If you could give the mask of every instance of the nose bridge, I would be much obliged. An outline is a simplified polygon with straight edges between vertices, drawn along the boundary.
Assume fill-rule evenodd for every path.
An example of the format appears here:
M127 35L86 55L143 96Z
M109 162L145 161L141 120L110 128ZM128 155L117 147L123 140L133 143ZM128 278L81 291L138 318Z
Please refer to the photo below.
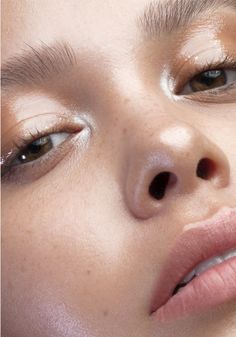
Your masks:
M229 182L229 164L223 152L202 133L194 127L184 122L175 121L169 119L160 124L155 123L147 128L139 128L140 137L135 131L129 149L129 161L127 173L126 188L126 196L128 205L136 217L143 218L147 218L153 216L169 203L173 196L178 199L183 195L194 193L197 188L205 187L208 183L209 188L213 188L217 189L225 187Z

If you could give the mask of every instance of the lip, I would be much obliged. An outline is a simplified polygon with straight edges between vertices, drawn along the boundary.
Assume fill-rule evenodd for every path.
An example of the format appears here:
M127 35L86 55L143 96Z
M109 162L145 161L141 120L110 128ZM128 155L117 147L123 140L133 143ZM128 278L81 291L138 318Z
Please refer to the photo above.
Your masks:
M172 296L174 289L180 282L197 264L214 256L222 254L228 250L236 248L236 208L223 208L214 215L210 219L186 225L183 232L175 243L168 256L156 286L152 303L151 302L150 314L157 321L164 322L199 313L210 309L216 306L227 302L236 298L236 256L209 269L194 279L179 292L176 295Z

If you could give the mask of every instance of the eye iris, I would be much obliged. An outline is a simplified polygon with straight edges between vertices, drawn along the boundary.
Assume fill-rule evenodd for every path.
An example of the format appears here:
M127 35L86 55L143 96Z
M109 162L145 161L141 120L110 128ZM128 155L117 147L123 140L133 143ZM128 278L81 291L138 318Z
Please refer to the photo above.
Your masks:
M212 89L223 86L227 84L227 80L225 71L221 70L211 70L202 73L194 77L190 82L191 89L195 92L199 91L203 91Z
M20 163L24 163L32 161L37 159L52 149L53 145L52 141L50 136L44 136L46 137L42 137L36 140L27 146L27 147L18 157L18 161L19 159Z

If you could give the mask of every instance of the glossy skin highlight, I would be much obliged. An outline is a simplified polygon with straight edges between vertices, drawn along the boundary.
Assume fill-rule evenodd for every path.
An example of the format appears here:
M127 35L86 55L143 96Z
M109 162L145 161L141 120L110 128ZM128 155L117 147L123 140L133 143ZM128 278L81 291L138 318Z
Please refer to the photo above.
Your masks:
M137 19L147 4L147 0L107 1L22 1L5 0L3 4L3 24L2 63L31 46L52 45L61 41L68 43L74 50L77 62L73 68L40 84L32 86L14 87L3 93L2 102L3 156L10 156L16 137L57 125L57 132L75 132L63 147L45 160L23 167L15 167L2 178L2 194L3 313L2 320L3 337L161 337L232 337L236 332L236 299L208 311L161 325L151 317L149 310L156 284L171 248L188 224L207 219L224 206L236 207L236 161L235 152L236 100L235 91L212 94L203 93L183 97L179 93L199 64L194 58L198 54L200 65L205 64L205 57L220 63L227 53L236 61L236 12L228 8L220 9L215 15L198 18L182 29L156 38L146 38L137 25ZM155 175L168 171L176 178L163 199L157 200L150 196L149 187ZM214 169L208 179L201 179L195 175L199 161L206 157L214 163ZM210 38L203 43L207 52L204 56L198 38L203 31ZM209 47L216 46L219 54Z

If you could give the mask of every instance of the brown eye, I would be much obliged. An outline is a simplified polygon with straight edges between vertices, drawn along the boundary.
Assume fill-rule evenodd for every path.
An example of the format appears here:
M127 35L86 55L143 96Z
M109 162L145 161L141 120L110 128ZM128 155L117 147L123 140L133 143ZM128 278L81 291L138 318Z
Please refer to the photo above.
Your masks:
M17 158L19 162L20 163L24 163L32 161L37 159L51 150L53 146L50 136L46 136L38 139L33 142L26 147L25 150L22 151Z
M68 133L57 133L46 136L44 136L32 142L23 149L15 159L13 163L13 165L18 165L34 161L46 154L56 146L62 143L69 135Z
M193 92L209 90L217 88L223 86L227 84L227 78L226 74L224 70L210 70L202 73L194 77L190 82L190 88L191 88Z
M204 72L202 72L197 75L193 77L187 82L183 88L178 94L179 95L189 95L193 96L197 92L201 93L201 92L206 94L211 91L215 89L221 90L219 88L224 87L226 91L228 87L231 87L236 84L236 70L232 68L233 69L226 69L224 70L220 69L212 70L208 70Z

